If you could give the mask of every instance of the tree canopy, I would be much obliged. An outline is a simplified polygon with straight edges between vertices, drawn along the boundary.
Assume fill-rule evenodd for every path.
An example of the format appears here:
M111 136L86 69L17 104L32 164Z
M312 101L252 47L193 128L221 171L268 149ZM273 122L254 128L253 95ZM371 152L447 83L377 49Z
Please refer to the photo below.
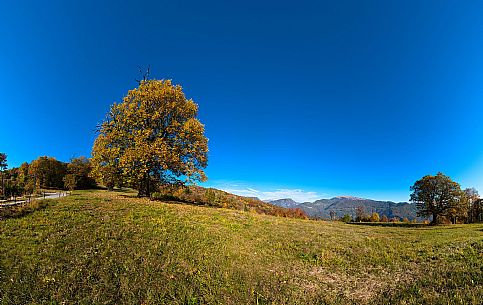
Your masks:
M7 167L7 155L4 153L0 153L0 170L4 171Z
M439 217L444 216L450 218L458 215L462 213L462 208L465 204L465 194L461 189L459 184L451 180L452 179L441 172L434 176L427 175L418 180L410 189L412 192L409 199L417 204L418 210L418 216L428 217L432 215L432 222L435 223L439 220Z
M76 158L72 158L70 163L67 166L67 173L66 177L68 176L72 176L64 179L64 183L67 179L69 186L66 186L67 189L71 189L72 186L79 189L87 189L95 187L95 181L92 179L91 174L92 167L89 159L83 156ZM74 179L75 183L72 182L72 179Z
M464 190L464 191L466 198L466 199L468 218L467 222L471 223L474 222L481 221L481 215L482 211L481 204L481 200L478 191L474 188L468 188Z
M19 166L6 170L1 170L2 177L1 194L8 198L22 195L42 192L46 189L61 189L65 188L70 190L77 189L85 189L95 187L95 181L90 177L91 169L90 160L85 157L72 158L70 163L66 163L59 161L52 157L43 156L36 159L30 163L24 162Z
M203 170L207 165L208 141L204 134L204 125L196 118L198 110L197 104L185 97L181 86L172 84L171 80L142 80L138 88L130 90L121 103L114 103L100 127L98 136L93 145L92 156L93 174L109 187L126 184L138 188L140 196L150 196L153 183L171 184L178 182L187 183L207 180Z
M34 188L55 188L62 189L64 186L63 178L66 174L67 168L67 164L57 160L52 157L42 156L32 162L28 167L28 174L33 178Z
M2 189L2 197L5 197L5 181L4 172L8 165L7 164L7 155L4 153L0 153L0 169L2 177L1 185Z

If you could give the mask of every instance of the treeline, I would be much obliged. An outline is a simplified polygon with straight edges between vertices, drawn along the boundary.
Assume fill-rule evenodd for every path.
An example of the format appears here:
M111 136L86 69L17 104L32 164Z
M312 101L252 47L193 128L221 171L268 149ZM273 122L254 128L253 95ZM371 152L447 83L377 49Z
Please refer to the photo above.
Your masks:
M74 158L68 163L62 162L52 157L43 156L29 163L25 162L19 167L12 168L7 170L7 155L0 152L0 167L2 178L0 189L0 195L3 199L37 193L43 190L53 189L62 190L85 189L91 188L96 186L95 180L91 176L91 165L89 160L85 157Z
M447 224L483 222L483 200L475 188L471 188L461 189L460 184L454 181L449 177L440 172L435 175L427 175L418 180L409 188L412 192L409 199L417 206L417 217L426 218L426 222L431 221L432 224ZM339 219L346 222L356 221L354 222L410 222L407 218L401 219L398 217L388 218L385 216L379 217L379 213L366 214L363 205L355 208L356 216L354 220L349 214ZM335 211L330 211L331 219L335 220ZM412 222L417 221L414 218Z
M435 175L427 175L416 181L410 189L412 192L409 200L416 204L418 211L417 216L422 217L428 217L433 224L442 223L468 223L481 222L483 219L483 202L475 188L471 188L461 189L460 184L454 181L449 177L440 172Z
M346 214L338 220L345 222L357 222L390 223L397 223L401 222L406 223L416 223L418 218L409 219L406 217L401 217L403 218L397 216L389 217L385 215L380 215L376 212L370 213L366 213L364 206L359 206L355 210L356 215L354 219L350 214ZM331 220L337 220L335 216L335 212L331 212Z

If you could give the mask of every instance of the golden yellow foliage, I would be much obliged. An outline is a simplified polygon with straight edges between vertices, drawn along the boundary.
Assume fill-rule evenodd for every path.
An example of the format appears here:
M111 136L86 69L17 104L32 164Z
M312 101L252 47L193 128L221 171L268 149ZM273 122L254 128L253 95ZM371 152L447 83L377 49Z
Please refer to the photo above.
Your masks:
M208 141L204 134L204 126L196 117L198 108L194 101L186 98L182 90L181 86L172 84L170 80L149 80L141 81L139 87L129 91L122 103L114 103L99 130L99 135L94 144L92 153L93 173L108 186L114 186L115 183L131 185L139 190L140 194L149 196L153 182L168 183L206 181L206 176L203 170L207 165Z

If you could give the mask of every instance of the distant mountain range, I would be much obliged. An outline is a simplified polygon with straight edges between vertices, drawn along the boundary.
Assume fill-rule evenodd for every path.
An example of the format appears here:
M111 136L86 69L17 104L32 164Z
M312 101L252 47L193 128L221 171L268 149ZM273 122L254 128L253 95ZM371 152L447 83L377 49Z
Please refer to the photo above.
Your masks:
M299 208L306 212L310 217L319 218L330 218L330 211L334 211L338 218L348 214L355 218L355 209L360 206L364 207L367 214L371 214L376 211L380 216L385 215L389 218L396 217L402 218L406 217L411 220L416 217L417 209L415 204L404 202L397 203L389 201L379 201L348 196L340 196L329 199L322 199L312 202L298 203L290 198L266 201L272 204L287 208Z
M267 202L281 207L288 208L295 208L302 204L297 202L296 202L292 199L288 198L286 199L282 199L270 201L267 201Z

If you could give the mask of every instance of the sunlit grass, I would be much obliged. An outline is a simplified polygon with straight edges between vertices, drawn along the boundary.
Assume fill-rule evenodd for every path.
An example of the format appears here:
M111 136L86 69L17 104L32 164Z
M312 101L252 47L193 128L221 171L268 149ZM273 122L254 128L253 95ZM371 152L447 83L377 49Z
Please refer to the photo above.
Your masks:
M358 226L341 223L282 218L241 211L156 202L132 197L132 192L83 191L66 198L47 201L49 206L18 217L0 221L0 299L2 304L54 303L117 304L271 304L422 304L479 304L483 296L483 225L461 225L417 228Z

